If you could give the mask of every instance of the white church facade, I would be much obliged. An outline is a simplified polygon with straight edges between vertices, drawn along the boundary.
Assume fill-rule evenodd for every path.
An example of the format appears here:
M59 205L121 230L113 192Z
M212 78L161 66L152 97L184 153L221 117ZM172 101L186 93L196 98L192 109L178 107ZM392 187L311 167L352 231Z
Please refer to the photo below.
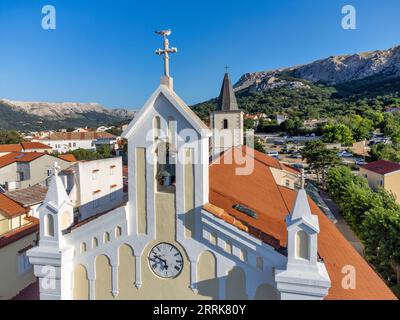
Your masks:
M210 142L215 146L212 138L214 126L210 130L174 92L172 79L169 75L169 54L177 51L168 44L168 33L164 33L164 49L156 52L164 55L165 71L160 84L122 135L128 140L128 156L129 176L128 201L118 207L73 223L73 207L56 169L47 196L40 209L40 241L38 246L29 250L28 255L38 280L41 299L158 299L162 300L183 299L338 299L362 298L363 291L369 294L378 291L390 298L390 291L375 273L347 242L306 194L301 185L296 194L294 179L299 179L296 171L243 145L243 115L241 111L222 109L211 115L228 130L235 129L242 133L221 151L214 152L210 161ZM359 291L348 291L341 287L341 267L347 264L354 265L370 278L371 284L360 283ZM251 172L244 174L239 171L246 166L246 162L252 162ZM329 239L336 242L337 248L329 249ZM290 188L278 179L291 179ZM241 163L235 163L235 155L243 159ZM228 95L232 103L233 90ZM234 120L224 124L224 118Z

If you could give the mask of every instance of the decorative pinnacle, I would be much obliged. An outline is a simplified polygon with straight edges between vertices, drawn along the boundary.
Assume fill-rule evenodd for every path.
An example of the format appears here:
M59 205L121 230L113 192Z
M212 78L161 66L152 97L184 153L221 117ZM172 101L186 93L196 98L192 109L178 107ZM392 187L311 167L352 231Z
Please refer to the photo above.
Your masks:
M54 174L56 176L58 176L58 173L61 168L58 164L57 160L56 162L55 160L53 168Z

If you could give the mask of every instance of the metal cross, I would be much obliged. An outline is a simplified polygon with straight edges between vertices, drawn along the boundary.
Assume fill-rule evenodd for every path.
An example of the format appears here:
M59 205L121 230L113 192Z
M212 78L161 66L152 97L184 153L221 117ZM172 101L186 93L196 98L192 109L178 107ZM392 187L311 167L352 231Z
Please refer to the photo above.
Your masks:
M230 67L226 65L225 68L227 74L228 72L228 70Z
M171 34L171 30L169 29L170 30L166 30L156 31L155 33L164 37L164 49L158 49L154 52L158 55L164 55L164 76L166 77L170 77L169 70L169 54L171 53L175 53L177 52L177 48L173 47L169 48L169 41L167 37Z

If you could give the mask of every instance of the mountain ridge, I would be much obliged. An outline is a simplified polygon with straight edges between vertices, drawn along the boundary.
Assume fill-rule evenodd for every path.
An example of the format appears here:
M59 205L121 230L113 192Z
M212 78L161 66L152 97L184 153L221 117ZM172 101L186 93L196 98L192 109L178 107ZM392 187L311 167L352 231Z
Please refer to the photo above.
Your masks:
M131 120L135 116L136 110L118 109L108 109L100 104L96 103L66 102L59 102L19 101L7 99L0 99L0 129L32 130L51 129L56 129L85 126L93 127Z
M264 92L271 89L271 84L276 83L278 76L289 76L296 79L308 81L315 83L321 83L327 85L337 85L379 75L387 76L385 78L393 78L400 77L400 44L386 50L378 50L359 53L333 56L317 60L313 62L294 66L256 72L244 73L234 85L235 91Z

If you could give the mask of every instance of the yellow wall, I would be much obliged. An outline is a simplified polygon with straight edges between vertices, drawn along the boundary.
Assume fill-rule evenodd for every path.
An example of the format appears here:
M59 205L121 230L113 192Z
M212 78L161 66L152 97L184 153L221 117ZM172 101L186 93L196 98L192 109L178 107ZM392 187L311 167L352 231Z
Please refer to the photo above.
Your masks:
M89 284L87 276L87 271L85 267L79 264L75 266L74 273L74 284L73 299L76 300L88 300L89 298Z
M218 299L219 289L219 282L217 278L217 262L215 257L213 253L207 251L202 253L199 259L197 273L198 271L198 286L197 286L199 294L210 298L211 299Z
M33 268L21 275L18 274L18 251L25 248L34 243L36 239L36 233L33 233L0 249L0 299L9 299L17 295L19 292L30 284L36 281L36 279L33 273Z
M97 300L109 300L113 298L111 293L112 289L111 266L110 261L108 257L104 255L99 255L101 256L96 257L95 266L95 276L96 274L95 283L95 296Z
M400 204L400 172L398 173L392 174L385 176L384 182L384 186L385 190L386 190L393 193L398 203Z
M10 230L10 226L9 219L6 218L0 214L0 235L5 233L9 231Z
M145 148L136 148L136 194L137 200L136 198L137 206L137 226L139 234L146 234L147 230L146 204L146 164L145 155L146 151Z
M239 267L234 267L234 268L230 270L227 276L226 282L225 293L225 299L228 300L246 300L248 299L246 291L246 279L244 271Z
M376 191L379 187L383 187L387 191L393 193L398 203L400 203L400 172L385 175L385 176L360 168L360 174L364 177L366 177L371 188Z
M195 213L194 209L195 205L194 200L194 184L195 186L194 177L193 152L193 150L189 148L185 148L185 158L184 175L185 183L184 194L185 216L185 237L194 237L195 225Z

